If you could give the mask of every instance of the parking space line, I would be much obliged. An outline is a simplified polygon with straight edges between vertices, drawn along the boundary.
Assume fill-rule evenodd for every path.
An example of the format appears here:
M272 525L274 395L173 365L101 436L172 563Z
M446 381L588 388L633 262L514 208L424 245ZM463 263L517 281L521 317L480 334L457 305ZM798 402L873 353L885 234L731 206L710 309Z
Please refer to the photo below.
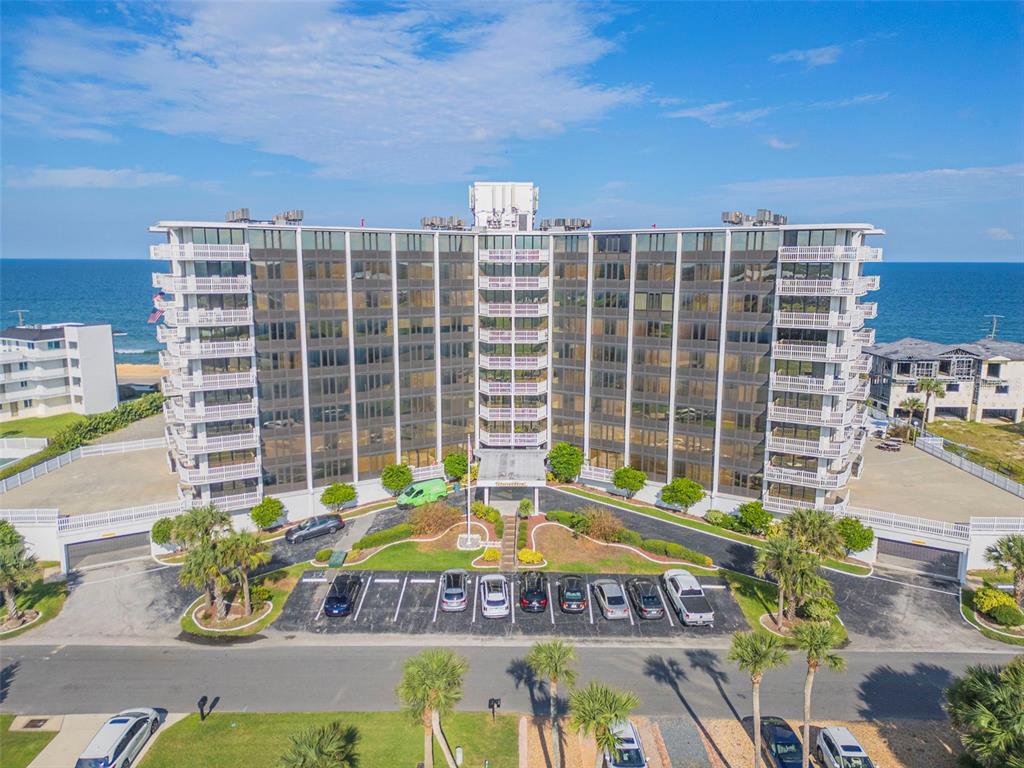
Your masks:
M659 583L655 582L661 602L664 607L664 611L670 625L670 627L674 627L674 623L671 614L672 612Z
M515 579L509 579L510 583L510 594L511 596L510 609L511 622L514 626L515 622L515 588L516 584Z
M432 622L436 622L437 620L439 607L443 586L444 578L438 580L438 586Z
M473 613L471 623L475 623L477 616L477 608L478 592L479 592L478 588L473 588Z
M376 578L376 583L381 583L396 584L402 580L398 578L381 578L380 577Z
M432 584L436 581L432 578L413 578L409 579L409 583L416 584Z
M353 622L357 621L364 601L371 585L374 581L374 577L370 576L362 592L357 609L353 618Z
M393 622L397 622L404 594L408 580L408 576L406 576L402 584L402 589L401 589L394 617L393 618Z
M550 611L550 616L551 622L554 627L555 621L554 605L551 596L551 590L550 581L547 581L546 584L548 603Z
M629 604L629 600L626 596L626 592L622 583L620 579L617 582L623 595L623 597L626 603L627 613L631 626L635 626L635 622L633 618L633 611Z
M587 585L587 605L589 618L589 622L592 626L594 624L594 620L592 606L594 598L592 586L588 577L585 577L585 581Z
M324 597L320 607L317 612L316 617L315 615L314 621L317 621L322 613L323 613L326 602L326 600L330 593L330 590L328 590Z

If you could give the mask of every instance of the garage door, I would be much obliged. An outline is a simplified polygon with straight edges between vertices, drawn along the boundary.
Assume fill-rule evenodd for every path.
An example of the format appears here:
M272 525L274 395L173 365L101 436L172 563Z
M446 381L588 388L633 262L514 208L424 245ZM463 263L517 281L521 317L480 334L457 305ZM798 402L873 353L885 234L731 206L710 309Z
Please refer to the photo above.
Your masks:
M895 541L879 538L878 543L878 562L884 565L886 563L926 573L949 577L955 579L959 577L960 552L953 551L917 544Z
M134 534L106 538L67 545L67 561L69 570L97 565L150 555L150 532L143 532Z

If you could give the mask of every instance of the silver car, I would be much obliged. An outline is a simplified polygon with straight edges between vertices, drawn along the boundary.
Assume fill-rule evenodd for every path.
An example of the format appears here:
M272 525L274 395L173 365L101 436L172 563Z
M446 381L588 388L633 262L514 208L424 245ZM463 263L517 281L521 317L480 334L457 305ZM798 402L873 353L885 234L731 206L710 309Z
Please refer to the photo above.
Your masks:
M629 607L624 593L618 582L610 579L597 579L592 586L595 599L602 614L606 619L614 620L629 619Z
M611 725L610 731L615 738L615 749L605 749L605 763L612 768L647 768L648 764L643 749L639 735L634 725L630 721L626 720Z
M451 569L444 572L441 577L441 610L447 612L458 612L465 611L468 605L468 575L466 571L461 569Z
M126 768L133 763L150 737L159 728L160 716L156 711L150 708L138 708L124 711L106 721L84 750L76 763L74 768Z
M481 612L484 618L504 618L510 615L511 607L508 582L504 576L497 574L489 574L479 578L480 588Z

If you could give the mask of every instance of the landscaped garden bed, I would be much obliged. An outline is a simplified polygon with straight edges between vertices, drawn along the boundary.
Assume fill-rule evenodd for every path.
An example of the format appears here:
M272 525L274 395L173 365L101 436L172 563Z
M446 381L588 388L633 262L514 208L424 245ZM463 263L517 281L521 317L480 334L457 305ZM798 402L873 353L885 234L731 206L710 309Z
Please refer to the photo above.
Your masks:
M1007 603L990 600L994 588L985 586L978 590L963 588L961 592L961 609L965 619L981 632L987 638L1011 645L1024 646L1024 624L1009 626L1000 623L997 619L1002 613L998 607ZM1012 596L1008 593L1002 592L1009 601L1012 609ZM1014 622L1021 617L1014 616Z
M28 567L27 585L17 590L15 596L15 604L18 610L19 616L12 619L6 605L0 608L0 640L10 640L42 625L59 614L68 594L67 585L64 580L44 581L44 574L51 572L57 563L50 561L39 561Z
M227 621L213 622L199 615L205 598L200 597L187 608L181 620L181 626L184 631L197 636L227 638L249 636L266 629L280 614L289 596L303 574L310 566L306 563L301 563L252 578L253 613L247 617L240 616L232 602L233 613L229 613ZM233 593L226 596L230 601L235 597Z

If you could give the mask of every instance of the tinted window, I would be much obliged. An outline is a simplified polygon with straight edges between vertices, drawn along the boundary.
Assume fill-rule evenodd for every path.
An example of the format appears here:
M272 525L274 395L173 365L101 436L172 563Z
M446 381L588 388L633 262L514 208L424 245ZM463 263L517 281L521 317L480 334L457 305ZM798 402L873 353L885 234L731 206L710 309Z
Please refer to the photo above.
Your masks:
M639 749L632 749L620 750L616 749L613 758L613 765L617 768L639 768L645 765L642 754Z
M607 603L611 606L619 606L624 604L624 600L621 595L607 595Z
M566 599L573 600L581 600L583 597L583 591L577 588L566 587L563 591Z

